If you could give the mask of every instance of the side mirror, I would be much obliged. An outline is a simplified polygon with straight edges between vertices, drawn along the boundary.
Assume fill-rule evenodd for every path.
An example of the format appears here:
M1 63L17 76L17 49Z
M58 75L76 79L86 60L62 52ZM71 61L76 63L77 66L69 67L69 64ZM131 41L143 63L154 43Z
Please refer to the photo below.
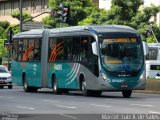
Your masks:
M92 52L93 54L98 56L98 53L97 46L96 42L93 42L92 45Z
M149 48L147 43L143 41L143 45L144 55L147 56L145 55L149 54Z

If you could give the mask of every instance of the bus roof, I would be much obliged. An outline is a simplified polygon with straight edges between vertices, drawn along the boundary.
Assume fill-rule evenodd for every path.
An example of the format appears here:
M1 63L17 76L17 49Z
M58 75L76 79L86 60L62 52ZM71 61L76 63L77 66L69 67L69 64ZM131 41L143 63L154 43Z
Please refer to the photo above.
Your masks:
M48 29L37 29L24 32L19 33L15 35L14 36L13 38L25 37L26 35L26 38L29 34L30 38L32 35L32 37L37 36L35 37L42 36L43 31L45 30L49 30L50 32L50 34L54 34L63 33L73 32L88 31L93 33L97 33L112 32L116 32L131 33L137 33L136 30L128 26L116 25L109 25L105 26L80 26L66 27L62 28Z
M36 29L32 30L19 33L13 36L13 38L27 37L28 37L28 35L33 37L37 36L35 37L41 37L44 30L45 29Z
M107 26L77 26L69 27L61 28L51 29L50 32L52 34L59 33L64 32L62 33L67 32L73 32L84 31L88 31L96 33L99 32L97 33L110 32L124 32L137 33L136 30L128 26L116 25L109 25Z

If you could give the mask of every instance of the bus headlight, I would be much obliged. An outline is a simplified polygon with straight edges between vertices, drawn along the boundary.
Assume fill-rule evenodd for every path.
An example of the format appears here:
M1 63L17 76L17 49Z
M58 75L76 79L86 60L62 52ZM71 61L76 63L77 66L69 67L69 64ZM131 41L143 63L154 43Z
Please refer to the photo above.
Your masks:
M101 73L103 79L106 80L109 78L103 73Z
M145 76L144 78L145 75L144 72L143 72L140 77L140 80L144 80Z
M106 80L107 78L107 76L103 73L101 73L103 79Z

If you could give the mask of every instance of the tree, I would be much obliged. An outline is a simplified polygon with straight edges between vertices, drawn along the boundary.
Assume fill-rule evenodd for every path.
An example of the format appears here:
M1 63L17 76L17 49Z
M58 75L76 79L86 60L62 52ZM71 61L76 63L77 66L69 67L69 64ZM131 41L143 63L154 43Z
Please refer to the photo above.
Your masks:
M95 6L92 1L93 0L58 0L60 1L56 0L49 0L49 4L50 8L56 11L58 11L58 8L61 2L62 4L62 1L65 5L70 6L70 15L69 20L70 22L66 24L65 22L63 25L63 26L67 26L69 25L73 26L78 25L78 22L86 18L91 12L87 10L90 8L95 7ZM49 26L56 27L60 26L59 25L59 22L57 18L56 17L52 17L51 19L51 15L50 17L45 18L44 17L43 22ZM51 20L52 18L52 22Z
M139 7L145 2L142 0L129 0L131 1L125 0L112 0L112 4L111 9L106 11L102 9L98 10L94 9L89 16L85 17L87 18L79 22L80 25L87 25L92 24L90 25L96 24L103 25L109 25L113 24L120 25L125 25L130 26L134 28L139 32L141 33L143 40L147 41L147 37L151 43L152 40L152 42L156 41L154 36L148 38L146 31L151 27L149 22L152 17L156 16L156 14L160 11L160 7L158 6L153 6L153 5L149 7ZM152 26L153 33L154 32L157 39L160 40L160 29L154 22ZM99 17L96 17L97 16Z
M31 14L27 13L28 12L23 12L22 17L22 21L24 21L28 19L31 19L32 18ZM18 18L16 19L20 20L20 11L19 10L14 12L10 15L14 18Z
M4 56L7 51L5 47L4 46L4 41L7 40L7 29L10 25L10 23L6 21L2 22L0 22L0 59Z
M87 10L91 12L91 14L90 14L84 19L77 24L81 25L97 25L97 24L101 25L105 23L107 19L106 18L107 11L103 9L99 9L94 8Z

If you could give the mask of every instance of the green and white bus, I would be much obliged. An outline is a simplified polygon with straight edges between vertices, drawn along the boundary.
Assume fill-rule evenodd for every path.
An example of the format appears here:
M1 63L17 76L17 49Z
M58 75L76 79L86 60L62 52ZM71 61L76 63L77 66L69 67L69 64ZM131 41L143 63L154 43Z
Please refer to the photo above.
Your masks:
M52 29L36 30L32 30L25 32L20 33L14 36L12 44L13 45L12 50L13 53L12 68L13 81L18 85L23 85L26 92L34 92L41 88L51 88L55 94L71 91L69 90L81 90L84 96L91 95L99 95L105 91L121 91L124 97L130 97L132 93L132 90L141 90L145 88L145 66L142 41L140 35L133 28L126 26L112 25L107 26L79 26L62 28Z

